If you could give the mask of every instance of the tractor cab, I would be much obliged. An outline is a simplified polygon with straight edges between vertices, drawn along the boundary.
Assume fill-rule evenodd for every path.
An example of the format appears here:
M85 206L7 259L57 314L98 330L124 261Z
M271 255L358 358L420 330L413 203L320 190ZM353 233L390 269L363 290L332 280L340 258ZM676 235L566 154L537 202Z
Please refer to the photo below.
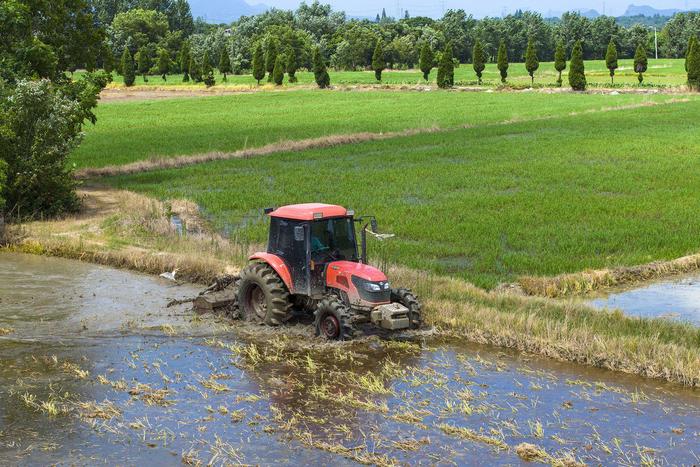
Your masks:
M326 292L326 279L325 274L328 264L337 261L360 262L357 245L354 217L354 213L340 206L314 203L281 207L268 213L271 219L267 252L282 259L290 270L294 293L309 296L320 296Z

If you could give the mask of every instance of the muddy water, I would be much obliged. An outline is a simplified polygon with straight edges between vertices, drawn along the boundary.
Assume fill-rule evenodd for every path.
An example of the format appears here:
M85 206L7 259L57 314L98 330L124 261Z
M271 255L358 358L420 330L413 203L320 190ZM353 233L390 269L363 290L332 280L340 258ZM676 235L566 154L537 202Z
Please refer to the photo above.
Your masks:
M700 276L696 275L687 276L656 282L637 288L617 290L587 302L597 308L618 309L630 315L646 317L662 317L691 323L695 325L700 325Z
M529 443L551 456L593 463L636 465L646 461L697 464L700 450L700 394L675 386L534 357L416 335L404 340L386 340L373 337L355 343L330 345L310 338L307 326L295 322L281 331L246 327L214 317L194 319L185 305L166 308L163 303L194 294L195 290L149 277L63 260L1 254L0 259L0 327L6 335L0 338L0 465L34 463L93 464L102 463L170 465L180 463L320 464L333 465L409 463L450 464L519 463L518 444Z

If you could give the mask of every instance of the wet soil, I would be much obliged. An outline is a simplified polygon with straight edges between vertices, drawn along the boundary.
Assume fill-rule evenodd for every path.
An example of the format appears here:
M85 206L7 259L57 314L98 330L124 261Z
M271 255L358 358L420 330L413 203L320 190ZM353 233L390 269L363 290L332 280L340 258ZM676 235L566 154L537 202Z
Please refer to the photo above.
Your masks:
M195 288L152 277L59 259L0 253L0 403L0 464L184 464L212 463L353 465L360 462L374 464L443 464L476 465L520 462L534 452L544 462L563 459L590 463L636 465L647 462L693 465L698 462L700 439L700 392L677 386L496 349L440 339L427 332L389 339L372 335L357 342L328 344L315 338L303 319L281 329L247 326L216 316L195 317L185 304L166 308L165 303L197 294Z

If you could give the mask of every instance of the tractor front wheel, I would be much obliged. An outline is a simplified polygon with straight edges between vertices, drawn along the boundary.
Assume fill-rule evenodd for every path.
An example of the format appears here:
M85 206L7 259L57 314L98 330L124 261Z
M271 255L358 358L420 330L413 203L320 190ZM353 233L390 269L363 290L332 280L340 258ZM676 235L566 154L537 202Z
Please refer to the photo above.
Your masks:
M321 300L316 311L316 334L330 340L350 340L357 336L357 331L354 326L351 313L348 307L335 297L328 297Z
M279 325L291 318L291 305L289 293L284 283L271 266L265 263L256 263L248 266L241 271L238 287L238 305L242 319L246 321L271 325Z
M419 329L422 323L421 306L417 298L410 289L401 288L399 289L391 289L391 302L397 302L408 308L409 312L408 313L410 325L412 329Z

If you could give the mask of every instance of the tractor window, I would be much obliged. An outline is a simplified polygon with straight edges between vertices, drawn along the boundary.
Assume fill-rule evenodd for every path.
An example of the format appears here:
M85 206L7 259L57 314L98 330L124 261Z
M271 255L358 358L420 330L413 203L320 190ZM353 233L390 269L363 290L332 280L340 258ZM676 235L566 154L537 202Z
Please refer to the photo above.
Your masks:
M357 250L354 232L354 227L351 218L335 218L337 219L320 220L312 223L311 234L311 246L312 260L319 262L325 262L337 260L357 260Z

